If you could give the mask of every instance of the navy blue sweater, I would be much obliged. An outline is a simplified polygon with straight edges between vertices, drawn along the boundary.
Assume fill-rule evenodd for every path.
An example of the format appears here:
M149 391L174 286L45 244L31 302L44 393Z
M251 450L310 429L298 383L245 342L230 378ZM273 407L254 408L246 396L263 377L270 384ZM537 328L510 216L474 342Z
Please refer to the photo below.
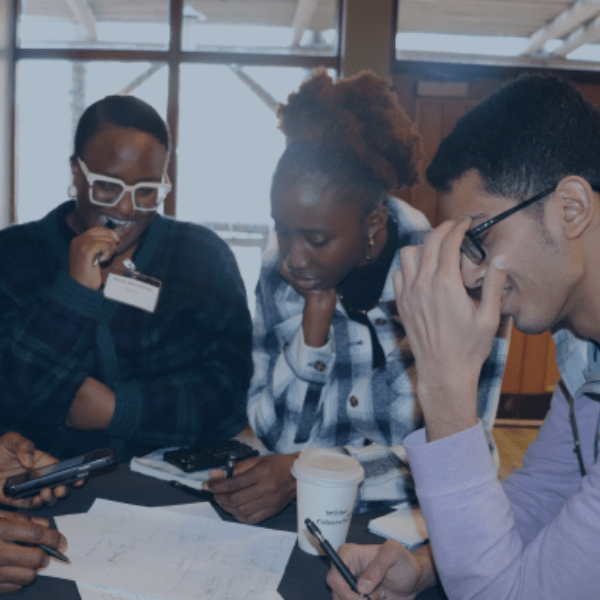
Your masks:
M219 441L237 433L246 425L246 395L252 371L251 354L251 327L244 287L232 252L218 236L206 228L157 215L143 237L133 259L138 270L163 282L154 314L104 298L103 292L89 289L68 276L69 235L64 226L64 217L73 207L73 202L66 202L39 221L10 227L0 233L0 431L15 430L32 439L38 447L58 457L68 457L109 444L116 448L120 461L165 446L181 446ZM104 383L116 393L116 409L110 425L107 430L79 431L64 426L67 414L77 391L88 375Z

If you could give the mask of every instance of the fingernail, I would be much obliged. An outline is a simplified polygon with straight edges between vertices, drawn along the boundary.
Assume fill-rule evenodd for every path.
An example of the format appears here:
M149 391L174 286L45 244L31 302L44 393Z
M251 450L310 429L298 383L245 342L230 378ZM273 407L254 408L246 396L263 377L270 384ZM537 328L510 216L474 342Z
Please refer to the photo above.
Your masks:
M499 269L505 269L507 266L507 256L505 255L499 255L494 258L494 266Z
M371 590L372 586L372 582L368 580L364 579L360 579L357 585L357 588L359 592L359 593L364 594L368 593Z

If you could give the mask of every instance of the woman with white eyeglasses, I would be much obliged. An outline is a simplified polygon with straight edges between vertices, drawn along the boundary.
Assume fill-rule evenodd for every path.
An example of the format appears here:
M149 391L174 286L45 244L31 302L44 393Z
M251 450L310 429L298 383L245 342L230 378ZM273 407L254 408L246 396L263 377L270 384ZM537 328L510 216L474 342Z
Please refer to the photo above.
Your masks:
M238 433L246 425L245 398L251 372L251 329L244 288L234 257L226 244L206 228L165 218L156 212L172 187L166 172L171 140L165 122L151 106L133 96L109 96L88 107L78 123L71 165L73 179L68 200L39 221L12 227L0 232L0 313L0 337L1 431L13 429L32 439L39 448L63 458L111 444L122 460L165 446L182 446L220 441Z

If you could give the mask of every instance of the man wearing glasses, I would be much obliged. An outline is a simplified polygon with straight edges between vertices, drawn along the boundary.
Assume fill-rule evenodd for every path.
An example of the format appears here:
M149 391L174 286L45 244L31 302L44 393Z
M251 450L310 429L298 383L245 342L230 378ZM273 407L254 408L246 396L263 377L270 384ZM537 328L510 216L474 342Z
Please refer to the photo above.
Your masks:
M340 553L359 578L358 590L375 598L408 600L434 583L431 549L440 579L449 598L497 600L585 600L598 598L600 587L600 466L597 462L600 438L600 260L600 113L570 85L556 78L524 77L500 90L464 116L439 149L426 173L429 181L440 193L446 221L428 236L423 248L412 247L401 250L402 269L395 276L398 309L414 353L418 374L418 393L427 426L404 440L432 545L410 553L395 541L380 546L345 546ZM524 466L499 485L475 411L477 382L501 314L511 315L518 330L533 334L553 330L561 378L542 429L525 456ZM335 599L359 599L333 571L328 578Z
M166 172L170 142L166 124L152 107L133 96L108 96L87 108L78 124L70 163L73 180L68 193L72 197L39 221L8 228L0 233L3 250L0 260L0 377L2 385L0 430L15 430L34 441L37 447L61 459L106 446L114 446L120 461L166 446L186 446L223 441L241 431L246 424L245 397L251 373L251 328L244 287L233 255L225 243L212 232L199 226L162 217L158 212L171 187Z

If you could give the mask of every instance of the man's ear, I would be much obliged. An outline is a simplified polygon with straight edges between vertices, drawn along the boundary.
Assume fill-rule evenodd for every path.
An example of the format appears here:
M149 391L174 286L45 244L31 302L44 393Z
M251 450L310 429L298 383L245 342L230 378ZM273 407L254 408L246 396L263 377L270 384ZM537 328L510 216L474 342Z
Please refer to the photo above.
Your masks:
M368 214L366 218L368 235L373 236L377 235L381 230L386 228L388 219L388 210L387 206L382 204Z
M575 239L582 235L591 223L594 217L596 209L596 201L593 190L587 180L578 176L567 176L560 181L555 190L555 196L559 203L558 207L560 212L561 225L566 238L570 240Z

